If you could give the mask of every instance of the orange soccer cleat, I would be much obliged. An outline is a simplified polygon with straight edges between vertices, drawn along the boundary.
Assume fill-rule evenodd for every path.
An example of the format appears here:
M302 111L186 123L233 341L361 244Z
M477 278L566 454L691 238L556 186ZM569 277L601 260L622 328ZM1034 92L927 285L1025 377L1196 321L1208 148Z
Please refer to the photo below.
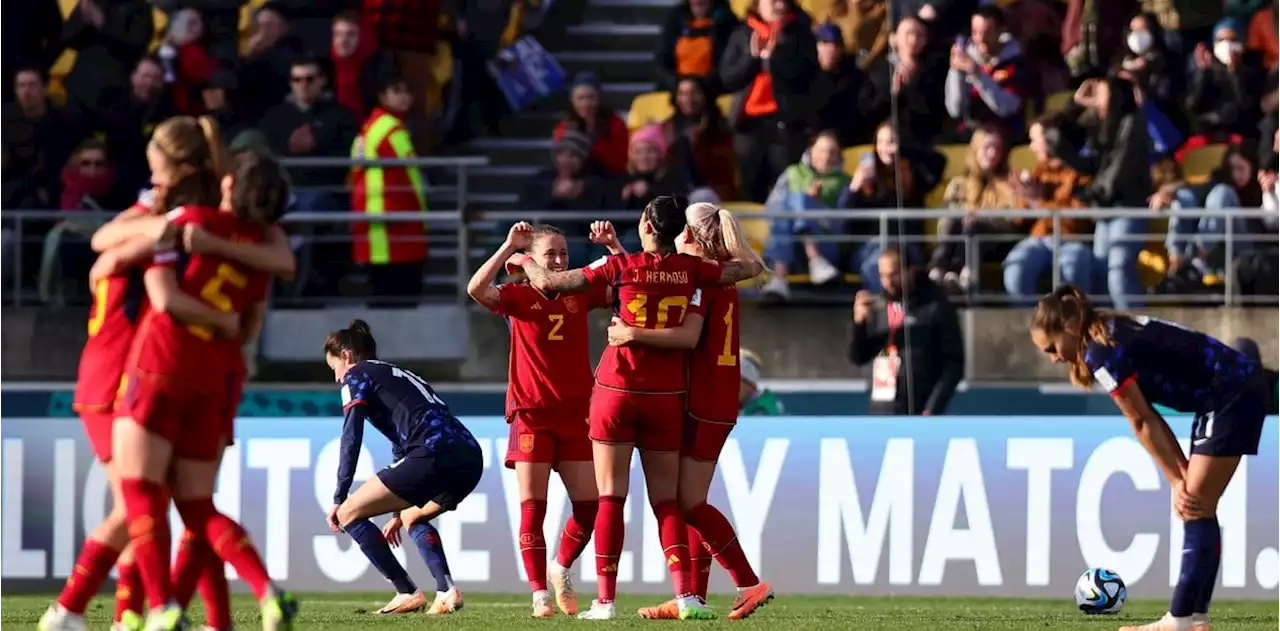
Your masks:
M641 618L655 620L676 620L680 619L679 605L677 599L671 599L657 606L643 607L636 611Z
M425 613L429 615L437 615L450 614L462 609L464 604L462 592L457 587L453 587L446 592L437 592L435 599Z
M774 594L770 584L766 582L761 582L754 586L741 590L728 616L729 620L742 620L747 618L774 598Z
M398 594L376 613L384 615L414 613L424 610L428 604L420 590L412 593Z

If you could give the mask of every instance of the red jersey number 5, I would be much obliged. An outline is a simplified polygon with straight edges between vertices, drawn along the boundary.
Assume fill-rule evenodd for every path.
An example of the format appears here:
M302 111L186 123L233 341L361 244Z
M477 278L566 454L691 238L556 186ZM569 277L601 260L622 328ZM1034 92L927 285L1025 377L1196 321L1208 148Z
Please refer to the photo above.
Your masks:
M219 311L226 313L231 312L233 304L232 300L224 291L224 285L230 285L237 289L244 289L248 283L248 278L229 263L220 263L216 270L215 276L205 283L200 292L200 297L207 303ZM188 328L194 335L204 340L211 340L214 334L208 327L193 325Z

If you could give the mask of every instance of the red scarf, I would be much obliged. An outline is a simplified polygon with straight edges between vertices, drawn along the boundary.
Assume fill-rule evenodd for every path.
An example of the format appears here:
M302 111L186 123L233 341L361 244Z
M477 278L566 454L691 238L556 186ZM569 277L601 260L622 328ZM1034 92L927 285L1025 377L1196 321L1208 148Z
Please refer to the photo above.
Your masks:
M743 107L743 114L748 117L760 117L776 114L778 110L778 105L774 94L772 77L767 69L762 69L750 85ZM795 17L789 13L781 20L775 23L767 23L753 13L747 17L747 25L760 40L765 41L779 37L781 30Z
M376 34L366 19L362 25L357 47L353 54L345 58L340 57L331 45L330 54L334 70L334 95L338 103L354 113L358 120L363 120L368 111L364 89L363 73L366 62L376 50Z
M199 42L191 42L177 48L176 69L176 80L171 90L175 106L180 113L191 115L198 115L204 113L203 100L193 92L202 88L219 65L218 61L208 53Z
M63 210L84 210L83 197L95 198L104 196L109 192L115 176L114 169L109 166L92 176L81 173L74 161L63 168L61 175L62 189L59 208Z

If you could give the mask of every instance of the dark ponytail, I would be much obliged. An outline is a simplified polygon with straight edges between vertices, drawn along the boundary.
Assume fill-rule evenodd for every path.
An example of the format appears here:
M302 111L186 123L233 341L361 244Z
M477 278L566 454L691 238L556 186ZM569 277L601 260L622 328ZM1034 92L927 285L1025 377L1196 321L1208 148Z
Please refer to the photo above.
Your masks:
M685 210L688 203L683 197L660 195L652 200L645 208L642 217L642 221L647 220L653 227L659 246L665 249L674 250L677 239L683 232L686 226Z
M340 357L344 351L350 353L353 362L377 358L377 346L368 324L360 319L353 319L347 328L334 331L327 336L324 345L324 354Z
M259 151L249 150L237 153L233 158L229 174L232 178L231 201L233 212L242 219L268 224L276 223L284 214L290 197L290 183L286 172L277 160Z

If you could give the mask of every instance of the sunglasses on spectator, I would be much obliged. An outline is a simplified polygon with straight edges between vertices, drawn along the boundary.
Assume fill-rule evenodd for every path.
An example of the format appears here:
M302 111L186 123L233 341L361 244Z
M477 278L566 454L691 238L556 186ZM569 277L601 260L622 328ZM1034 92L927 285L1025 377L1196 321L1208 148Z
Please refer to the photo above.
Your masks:
M291 76L291 81L295 83L309 84L317 80L318 76L314 74L305 75Z
M106 160L88 159L83 159L79 161L79 167L84 168L96 167L101 168L106 166Z

